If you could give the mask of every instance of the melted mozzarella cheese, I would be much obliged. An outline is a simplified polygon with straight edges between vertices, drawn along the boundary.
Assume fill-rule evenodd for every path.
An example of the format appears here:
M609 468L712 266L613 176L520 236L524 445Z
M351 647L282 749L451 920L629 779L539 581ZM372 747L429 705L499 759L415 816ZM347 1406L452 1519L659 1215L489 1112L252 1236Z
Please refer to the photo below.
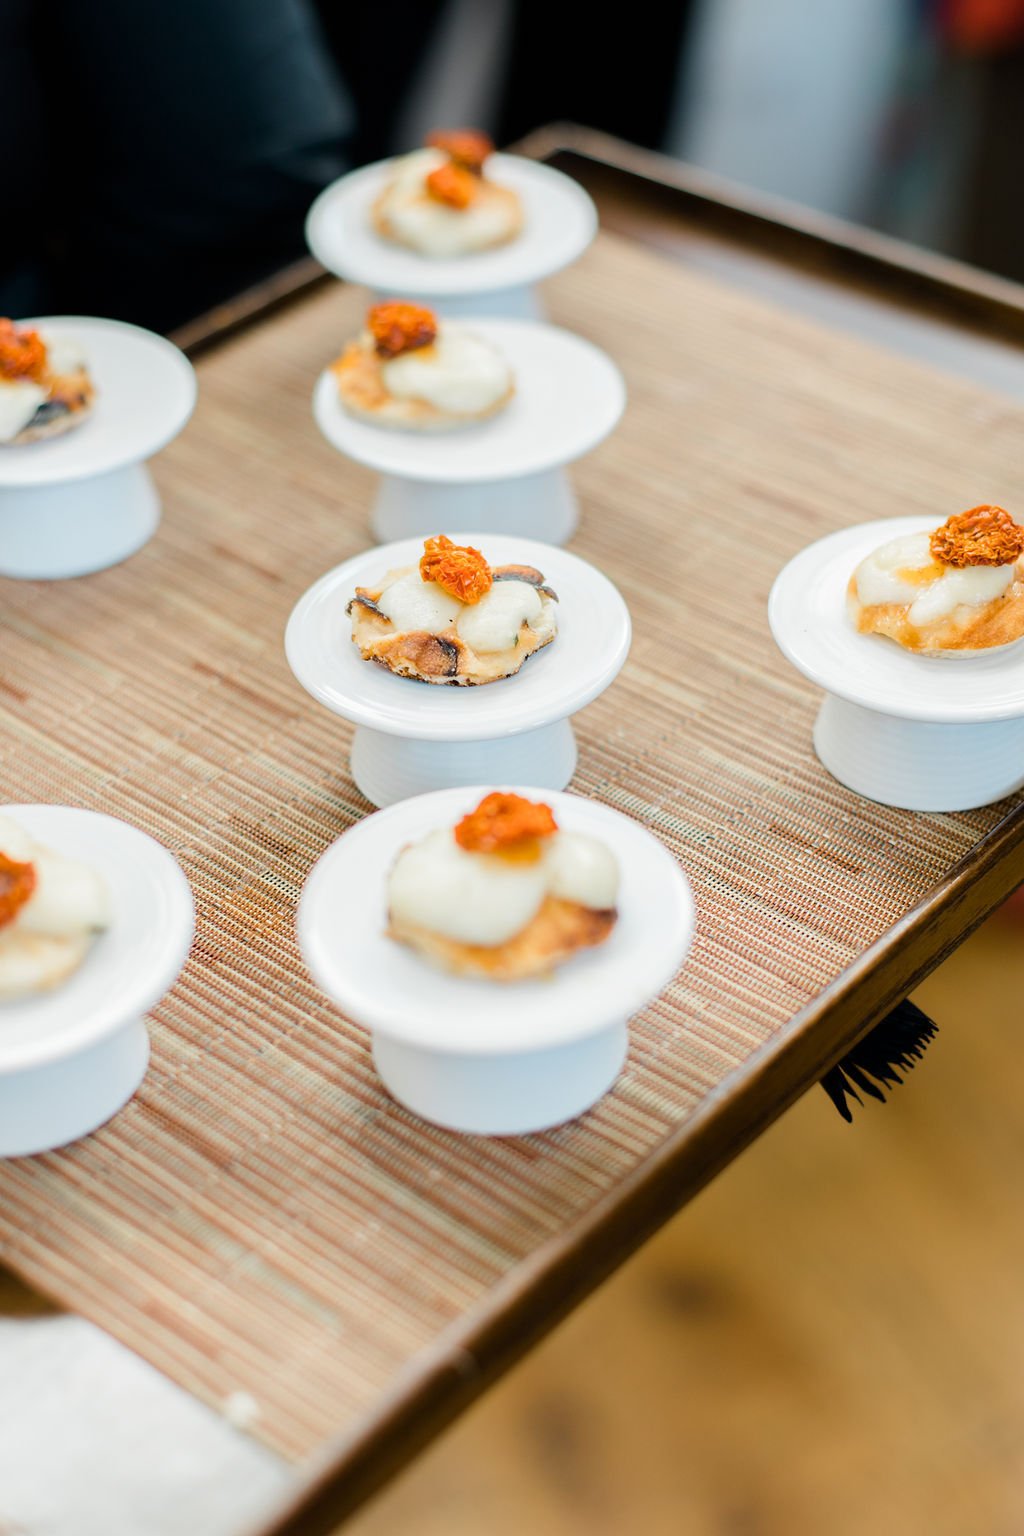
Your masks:
M413 569L390 584L377 600L377 605L400 632L424 630L435 635L444 631L464 609L464 605L435 583L423 581L418 569Z
M33 863L36 875L36 886L31 896L19 910L12 922L0 930L4 935L35 934L58 938L70 937L106 927L110 921L109 899L101 877L90 867L39 845L16 822L0 817L0 850L12 861Z
M499 351L482 337L456 323L440 323L434 344L409 351L381 363L382 382L389 393L396 398L426 401L437 409L454 414L477 413L489 409L507 394L512 382L511 369Z
M109 899L101 878L92 868L44 849L37 848L34 859L37 879L36 889L11 926L14 931L58 937L72 937L79 933L102 929L109 924Z
M548 888L551 895L596 910L609 910L615 907L618 894L620 873L616 858L604 843L588 835L561 831L553 837L545 858L548 877Z
M37 383L27 380L0 381L0 443L11 441L30 423L39 406L48 398L48 391Z
M564 832L554 834L536 863L516 863L495 855L468 852L460 847L450 829L441 829L402 851L392 870L388 885L389 908L395 920L420 926L455 941L492 947L506 943L527 928L548 894L598 911L615 908L620 872L613 854L600 842L586 835Z
M532 623L541 617L542 601L536 589L527 582L509 580L494 583L489 591L477 604L463 607L456 626L460 638L473 650L481 654L511 649L515 644L523 622Z
M1002 596L1012 583L1015 572L1015 563L1001 566L979 566L960 568L947 568L942 576L920 593L909 608L908 617L912 624L920 626L948 616L959 606L980 607Z
M53 338L43 337L47 347L47 365L50 373L59 376L74 373L85 367L86 357L81 345L72 337L59 336Z
M908 604L908 618L913 625L921 626L946 617L960 606L979 607L1003 595L1012 583L1016 567L1014 562L1001 566L949 567L933 560L929 546L930 534L921 533L895 539L875 550L858 566L855 575L857 596L863 605Z
M35 867L36 885L32 894L10 922L0 928L0 1001L46 990L66 980L86 956L94 933L110 924L109 894L98 874L89 867L37 844L19 825L0 816L0 850L15 862L29 862Z
M473 945L498 946L513 938L530 923L544 900L548 883L544 863L514 864L497 857L468 852L457 844L451 830L446 827L402 851L391 872L388 888L389 906L395 920L421 926L453 940Z
M480 198L462 209L449 206L426 193L426 177L450 158L440 150L427 148L403 157L395 165L393 178L382 199L381 208L397 238L424 254L436 258L454 257L492 246L508 236L513 214L504 200Z

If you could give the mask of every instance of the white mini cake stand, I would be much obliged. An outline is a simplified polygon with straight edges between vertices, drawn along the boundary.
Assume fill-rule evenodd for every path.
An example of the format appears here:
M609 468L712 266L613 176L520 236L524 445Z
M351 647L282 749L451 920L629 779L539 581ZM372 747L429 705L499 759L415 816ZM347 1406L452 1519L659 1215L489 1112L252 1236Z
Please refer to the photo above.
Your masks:
M577 521L576 502L564 467L590 451L611 432L621 417L626 397L622 376L608 357L590 343L562 329L526 321L481 320L472 329L501 349L515 373L516 393L507 407L490 420L450 431L422 433L378 427L349 415L340 404L335 376L327 369L316 383L313 400L314 416L326 439L343 454L383 475L371 520L373 534L381 541L469 529L512 532L558 544L570 538Z
M384 806L427 791L497 779L514 779L557 790L568 784L576 764L576 744L569 717L604 691L615 678L628 655L631 633L629 613L617 589L598 570L570 553L509 536L470 534L464 540L480 548L492 565L529 564L540 570L559 597L557 639L527 660L517 675L487 685L470 687L427 684L399 677L361 658L353 642L346 607L357 586L374 586L389 570L417 564L424 545L417 539L371 549L330 571L309 589L293 610L286 632L286 656L299 682L329 710L357 724L350 763L358 789L375 805Z
M188 882L174 858L154 839L123 821L94 811L43 805L14 805L1 808L43 845L95 867L105 879L113 908L111 926L97 937L81 968L61 987L35 997L0 1003L0 1157L24 1156L61 1147L97 1129L127 1103L141 1084L148 1063L149 1043L143 1016L173 985L188 954L194 926L193 902Z
M52 579L85 575L121 562L144 545L155 531L160 515L160 500L144 463L182 431L194 408L197 384L190 363L173 343L138 327L118 321L79 317L45 317L22 322L47 334L80 341L97 394L90 418L62 436L21 446L0 445L0 575L29 579Z
M687 879L665 848L642 826L602 804L570 795L543 793L561 828L600 837L616 855L621 873L617 923L605 944L581 953L545 979L504 985L449 975L387 936L387 876L401 848L438 828L453 825L493 787L481 785L428 794L375 813L343 834L322 856L306 881L298 911L298 933L304 959L316 982L348 1016L372 1032L374 1063L395 1099L424 1118L456 1131L495 1135L524 1134L545 1129L581 1114L611 1087L625 1059L628 1043L627 1020L668 984L685 960L694 929L694 907ZM538 790L520 787L515 792L536 799Z
M431 258L380 237L371 223L371 206L391 174L392 161L377 162L350 173L325 189L311 206L306 225L306 240L314 256L332 273L351 282L367 285L381 298L415 299L448 316L489 315L537 319L542 310L532 285L566 267L586 251L598 229L595 204L578 182L547 166L515 155L495 154L487 163L487 177L518 192L524 207L524 226L520 235L503 247L453 258Z
M837 780L867 798L909 810L952 812L995 802L1024 785L1024 648L1016 644L978 656L923 657L909 652L884 637L859 634L846 614L846 589L853 570L872 550L897 537L934 528L935 518L903 517L867 523L835 533L806 548L787 565L773 585L768 615L776 642L795 668L827 691L814 730L814 747L821 762Z

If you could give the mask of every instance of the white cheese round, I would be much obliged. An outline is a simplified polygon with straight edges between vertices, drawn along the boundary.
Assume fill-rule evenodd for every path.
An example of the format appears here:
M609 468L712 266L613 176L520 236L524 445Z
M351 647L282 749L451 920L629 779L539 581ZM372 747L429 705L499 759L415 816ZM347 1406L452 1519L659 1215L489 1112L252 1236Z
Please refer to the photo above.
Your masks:
M509 941L532 921L546 896L547 876L543 859L533 864L516 864L497 857L468 852L459 846L450 827L435 832L401 852L389 876L388 897L390 910L396 921L418 925L458 942L494 947Z
M922 588L921 574L914 580L914 574L932 571L936 576L940 569L931 556L928 532L900 537L881 546L864 559L857 568L855 580L858 598L864 606L911 603L920 595Z
M512 382L511 369L501 353L487 340L458 324L442 322L433 345L414 349L381 363L383 385L394 398L426 401L439 410L453 414L475 414L489 409L507 394Z
M0 380L0 443L10 442L29 424L39 407L48 397L47 389L30 380Z
M522 623L538 621L542 611L542 600L536 589L527 582L508 580L494 583L488 593L476 604L463 607L457 622L457 632L465 644L479 654L510 650L515 645Z
M86 356L79 342L72 337L61 336L52 338L43 336L47 349L47 365L49 372L55 375L62 375L76 373L86 365Z
M79 933L101 929L109 923L109 899L101 877L92 868L37 846L32 861L35 865L37 882L33 895L19 911L10 928L14 931L60 937L69 937Z
M551 838L545 857L549 892L552 896L596 910L609 910L615 907L618 895L620 875L617 860L609 848L599 840L584 834L560 831Z
M5 935L18 933L68 937L106 927L110 920L109 900L103 880L92 868L39 845L14 821L3 816L0 820L0 851L14 862L34 864L36 878L35 890L11 921L0 930Z
M417 567L400 577L386 588L377 600L377 605L400 632L423 631L433 634L441 633L464 611L464 605L433 582L424 582Z
M980 607L1002 596L1012 583L1016 567L1014 562L1003 566L976 566L960 568L946 568L940 578L920 592L909 608L908 619L914 625L921 626L947 616L959 606Z

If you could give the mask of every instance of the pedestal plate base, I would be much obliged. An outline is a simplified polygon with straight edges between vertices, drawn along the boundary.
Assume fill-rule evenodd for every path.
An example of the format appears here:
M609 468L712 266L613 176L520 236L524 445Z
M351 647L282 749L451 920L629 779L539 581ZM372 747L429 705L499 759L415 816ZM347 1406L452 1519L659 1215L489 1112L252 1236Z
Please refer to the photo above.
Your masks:
M617 1023L579 1041L545 1049L511 1054L460 1054L421 1049L379 1034L373 1036L373 1060L386 1087L396 1100L428 1121L458 1132L485 1135L521 1135L544 1130L581 1115L610 1089L624 1064L628 1045L627 1024Z
M149 1039L145 1023L136 1019L99 1043L57 1062L0 1076L0 1157L20 1157L54 1150L88 1135L113 1117L134 1095L144 1078L149 1058Z
M443 531L452 534L465 531L512 534L558 545L566 543L576 528L578 518L577 503L565 470L553 470L506 479L467 484L409 479L383 475L371 519L372 533L379 542L386 543L410 537L425 538Z
M976 723L932 723L905 719L874 711L827 694L819 711L814 730L814 746L820 761L835 778L860 795L887 805L916 811L949 812L971 809L998 801L1024 785L1024 718Z
M90 574L119 563L138 551L152 537L160 518L160 500L145 464L139 463L85 478L41 485L0 487L0 575L24 579L62 579Z
M513 736L476 741L426 741L394 736L365 727L356 728L351 754L351 771L357 787L373 805L384 807L433 790L481 784L527 784L541 789L564 790L576 767L577 747L570 721L565 720Z
M531 285L519 285L490 292L440 295L416 294L415 302L429 308L442 317L459 320L476 317L545 320L546 314L537 289ZM393 299L395 295L389 290L371 293L370 303L378 303Z

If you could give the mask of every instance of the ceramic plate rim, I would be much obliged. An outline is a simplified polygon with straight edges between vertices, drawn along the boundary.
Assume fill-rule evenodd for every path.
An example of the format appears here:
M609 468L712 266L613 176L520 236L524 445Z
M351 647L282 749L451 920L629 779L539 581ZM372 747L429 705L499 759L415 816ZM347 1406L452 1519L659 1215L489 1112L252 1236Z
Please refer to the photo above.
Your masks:
M558 592L559 568L588 582L615 623L602 664L581 682L560 691L552 684L543 699L525 707L516 687L519 675L477 688L445 688L402 679L360 658L350 640L343 664L357 667L352 679L364 685L358 693L346 694L341 708L342 691L326 684L307 654L321 606L340 599L363 580L400 565L411 564L422 549L422 539L412 538L367 548L325 573L299 597L286 623L285 644L286 658L297 680L319 703L352 723L406 739L461 742L507 738L566 718L594 700L616 679L628 656L632 637L631 617L623 596L605 574L573 552L514 535L459 532L456 540L489 551L498 549L500 563L530 563L543 571ZM453 724L425 713L450 708L442 699L465 703L466 723ZM559 663L558 638L525 663L523 670ZM380 693L399 689L394 716L382 719ZM405 719L405 713L426 707L421 719ZM473 708L477 723L468 714Z
M174 984L188 956L195 928L195 905L188 880L173 854L159 841L134 824L104 812L77 807L39 803L11 803L0 806L0 813L21 821L43 841L59 847L61 822L89 818L97 835L102 826L116 825L120 836L136 843L137 858L146 860L168 908L166 937L150 970L135 977L120 995L117 1004L97 1008L90 1018L56 1037L29 1043L15 1049L5 1049L3 1041L4 1011L32 1005L13 1002L0 1004L0 1077L67 1060L106 1038L128 1023L145 1016ZM67 983L68 989L74 986L74 976Z
M585 357L599 379L606 403L602 414L594 416L595 425L561 450L531 451L526 424L502 412L484 421L446 432L428 434L376 426L348 415L339 401L336 382L328 366L317 377L313 392L313 414L321 434L339 453L379 473L434 484L481 484L542 473L576 461L597 447L617 427L627 404L627 391L621 371L605 351L575 332L540 321L487 316L460 321L512 355L517 392L528 386L530 361L525 365L515 356L517 341L527 336L535 349L541 337L552 355ZM461 452L469 438L476 444L516 433L525 441L512 444L512 467L497 457L492 467L474 467ZM417 452L430 454L438 462L416 462Z
M397 994L382 1005L379 978L363 979L342 960L325 958L325 945L317 925L317 903L327 899L322 893L351 859L378 859L381 882L399 848L409 839L454 819L496 786L489 784L430 792L377 811L341 834L321 855L305 881L296 919L303 961L318 986L345 1015L364 1028L438 1054L503 1055L553 1047L581 1040L614 1023L630 1019L671 984L689 956L696 925L696 909L691 883L678 861L647 827L602 802L569 793L538 790L525 786L500 786L550 803L561 825L612 838L620 845L642 848L645 867L644 891L650 890L651 870L659 884L658 910L666 925L658 944L658 957L648 955L648 970L639 976L633 954L614 951L615 931L605 946L581 954L546 981L513 984L499 989L439 973L412 952L396 945L411 963L417 983L421 974L445 995L433 1006L449 1018L453 1008L444 996L464 994L469 1008L484 996L492 1005L488 1024L497 1033L469 1040L433 1022L410 1028L408 998ZM518 1020L513 1030L494 1013L504 999L548 1003L550 1015L526 1029ZM379 907L367 902L364 928L378 936ZM345 979L337 986L339 966Z
M177 371L186 393L180 409L166 415L166 425L134 440L126 437L119 447L109 446L106 452L97 454L89 439L89 422L83 423L81 428L55 440L0 449L0 491L24 490L88 479L150 459L170 442L185 428L194 411L198 392L196 374L186 355L169 339L130 322L95 316L56 315L27 318L16 323L59 334L76 334L91 328L120 336L126 347L160 353ZM72 460L63 464L47 456L47 448L65 445L60 458Z
M934 517L914 515L870 521L835 531L804 547L785 565L772 586L768 606L769 624L778 649L799 672L830 694L867 709L898 718L936 724L976 724L1024 717L1024 640L988 657L925 658L904 652L883 637L858 635L851 627L848 632L850 641L864 641L863 666L859 671L832 665L833 657L829 652L824 665L816 664L802 643L805 619L810 618L809 594L813 593L815 576L840 558L849 561L847 577L870 551L892 538L935 528ZM953 667L960 676L968 675L974 661L986 665L988 675L1002 667L1020 669L1021 694L1018 706L994 704L981 698L965 702L951 700L940 692ZM897 664L907 672L899 685L905 692L898 700L880 695L872 681L872 663L880 659L877 647L884 647L885 665ZM840 622L848 624L843 606ZM976 669L975 677L987 675Z
M316 259L335 276L382 291L394 291L396 296L449 298L497 292L534 283L561 270L579 258L594 240L600 223L595 203L581 183L555 168L521 155L496 152L491 162L495 182L506 182L528 198L531 185L544 187L571 202L578 211L581 221L579 236L552 255L514 240L496 249L452 258L430 258L378 237L367 219L365 233L368 243L366 258L338 255L330 230L330 221L338 222L349 205L365 205L366 216L376 191L383 186L389 167L403 156L397 155L353 169L324 188L311 205L305 223L305 242ZM496 279L488 274L492 256L501 256L503 273ZM450 270L447 276L437 269L442 265ZM377 281L382 269L385 281ZM327 238L321 238L326 224Z

